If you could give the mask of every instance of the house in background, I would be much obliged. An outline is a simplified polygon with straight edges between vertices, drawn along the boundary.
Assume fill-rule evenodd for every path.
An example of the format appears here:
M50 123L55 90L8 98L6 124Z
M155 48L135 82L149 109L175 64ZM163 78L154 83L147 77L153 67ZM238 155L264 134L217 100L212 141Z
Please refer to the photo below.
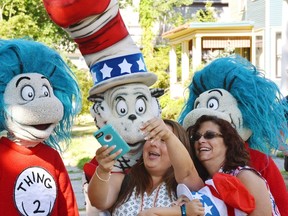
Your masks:
M252 43L256 50L252 53L253 57L252 62L254 64L265 72L266 77L271 79L279 84L281 77L281 63L282 43L281 39L282 29L282 9L284 2L283 0L246 0L242 20L249 20L254 21L254 31L253 35L255 38L255 43Z
M222 1L222 8L215 8L219 13L217 15L218 21L213 23L189 23L170 30L164 33L162 37L166 39L171 46L170 55L170 84L171 90L175 95L170 96L177 97L176 89L179 89L189 77L189 71L196 71L202 63L207 63L207 56L211 55L217 51L227 51L232 50L246 58L264 72L266 77L280 85L281 77L281 62L282 44L281 40L282 28L282 8L285 0L228 0ZM181 80L180 85L177 79L177 64L176 47L181 45ZM193 7L193 4L201 1L196 1L190 6ZM175 91L173 89L174 85Z
M251 60L252 44L253 39L252 35L253 29L253 23L249 22L237 22L231 23L225 22L216 22L210 23L192 23L181 26L163 34L163 37L168 39L171 46L171 49L169 54L170 86L172 95L170 97L177 97L182 96L183 87L185 82L189 79L191 70L196 71L204 63L209 62L215 53L218 54L222 51L232 50L250 60ZM181 44L181 83L178 83L177 76L177 60L176 49L179 44Z

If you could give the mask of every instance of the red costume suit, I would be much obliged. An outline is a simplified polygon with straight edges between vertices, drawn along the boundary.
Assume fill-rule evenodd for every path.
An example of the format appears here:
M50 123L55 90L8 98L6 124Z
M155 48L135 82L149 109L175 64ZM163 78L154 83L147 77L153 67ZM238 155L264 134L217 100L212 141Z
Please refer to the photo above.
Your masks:
M261 173L261 174L266 180L270 188L270 190L276 202L278 208L282 216L283 215L288 216L288 195L285 183L278 168L272 158L260 152L250 148L248 148L250 154L251 162L251 166Z
M75 197L69 177L61 158L57 151L48 146L41 143L31 148L27 148L16 144L5 137L0 138L0 193L1 194L0 203L1 215L9 216L22 215L40 215L63 216L75 216L79 215Z

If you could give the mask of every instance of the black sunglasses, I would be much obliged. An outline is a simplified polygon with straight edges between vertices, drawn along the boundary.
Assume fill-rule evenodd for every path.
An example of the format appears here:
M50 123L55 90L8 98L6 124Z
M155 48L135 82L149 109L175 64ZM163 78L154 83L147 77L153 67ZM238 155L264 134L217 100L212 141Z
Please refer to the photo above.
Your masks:
M197 132L193 135L190 137L190 141L194 142L199 140L202 136L206 139L208 140L212 139L216 137L222 137L223 135L219 133L211 131L207 131L203 134L201 134Z

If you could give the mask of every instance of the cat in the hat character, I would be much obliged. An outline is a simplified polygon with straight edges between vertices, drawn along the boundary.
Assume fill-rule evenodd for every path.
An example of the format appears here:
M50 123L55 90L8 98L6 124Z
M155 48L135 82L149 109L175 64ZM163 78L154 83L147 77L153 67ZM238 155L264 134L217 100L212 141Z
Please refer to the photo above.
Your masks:
M53 21L67 31L77 44L86 62L90 69L94 84L90 90L88 99L94 103L91 108L91 113L98 128L106 124L111 124L131 147L130 152L120 158L114 166L113 172L123 172L133 166L142 154L142 149L144 141L144 137L140 130L140 125L154 117L160 116L161 112L157 99L159 95L164 93L160 90L151 90L148 88L157 81L157 77L154 73L148 72L141 52L132 39L127 30L120 14L119 9L118 1L114 0L94 1L96 0L43 0L46 10ZM88 180L92 177L97 165L94 157L89 163L85 164L84 171Z
M230 122L237 130L239 134L246 143L249 150L252 167L259 171L268 183L281 215L288 215L288 210L287 206L288 200L288 194L284 180L278 168L273 160L269 155L271 150L277 149L284 144L288 134L288 130L285 115L287 108L286 102L283 100L279 89L276 84L262 75L252 64L242 57L236 55L228 57L216 59L201 70L195 73L192 81L189 86L189 96L180 116L179 120L185 128L192 126L199 117L203 115L214 115L222 118Z
M15 39L13 40L0 40L0 105L1 109L0 122L0 128L2 135L0 139L0 203L1 215L10 216L21 215L38 216L43 215L60 216L67 215L72 216L79 215L76 200L69 177L61 157L58 152L64 143L60 144L61 141L69 141L73 118L81 108L81 95L75 77L58 53L43 44L31 40Z

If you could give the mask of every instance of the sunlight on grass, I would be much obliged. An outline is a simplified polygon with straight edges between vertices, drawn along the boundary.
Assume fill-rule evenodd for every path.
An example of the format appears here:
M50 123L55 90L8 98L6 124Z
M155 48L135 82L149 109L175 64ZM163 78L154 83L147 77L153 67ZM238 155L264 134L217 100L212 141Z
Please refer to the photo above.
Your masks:
M68 148L62 153L62 157L66 165L74 166L78 166L81 170L85 162L90 161L91 158L93 158L97 149L100 145L93 135L93 133L98 130L97 129L94 123L95 122L88 121L80 123L82 124L80 125L75 125L72 130L72 140Z

